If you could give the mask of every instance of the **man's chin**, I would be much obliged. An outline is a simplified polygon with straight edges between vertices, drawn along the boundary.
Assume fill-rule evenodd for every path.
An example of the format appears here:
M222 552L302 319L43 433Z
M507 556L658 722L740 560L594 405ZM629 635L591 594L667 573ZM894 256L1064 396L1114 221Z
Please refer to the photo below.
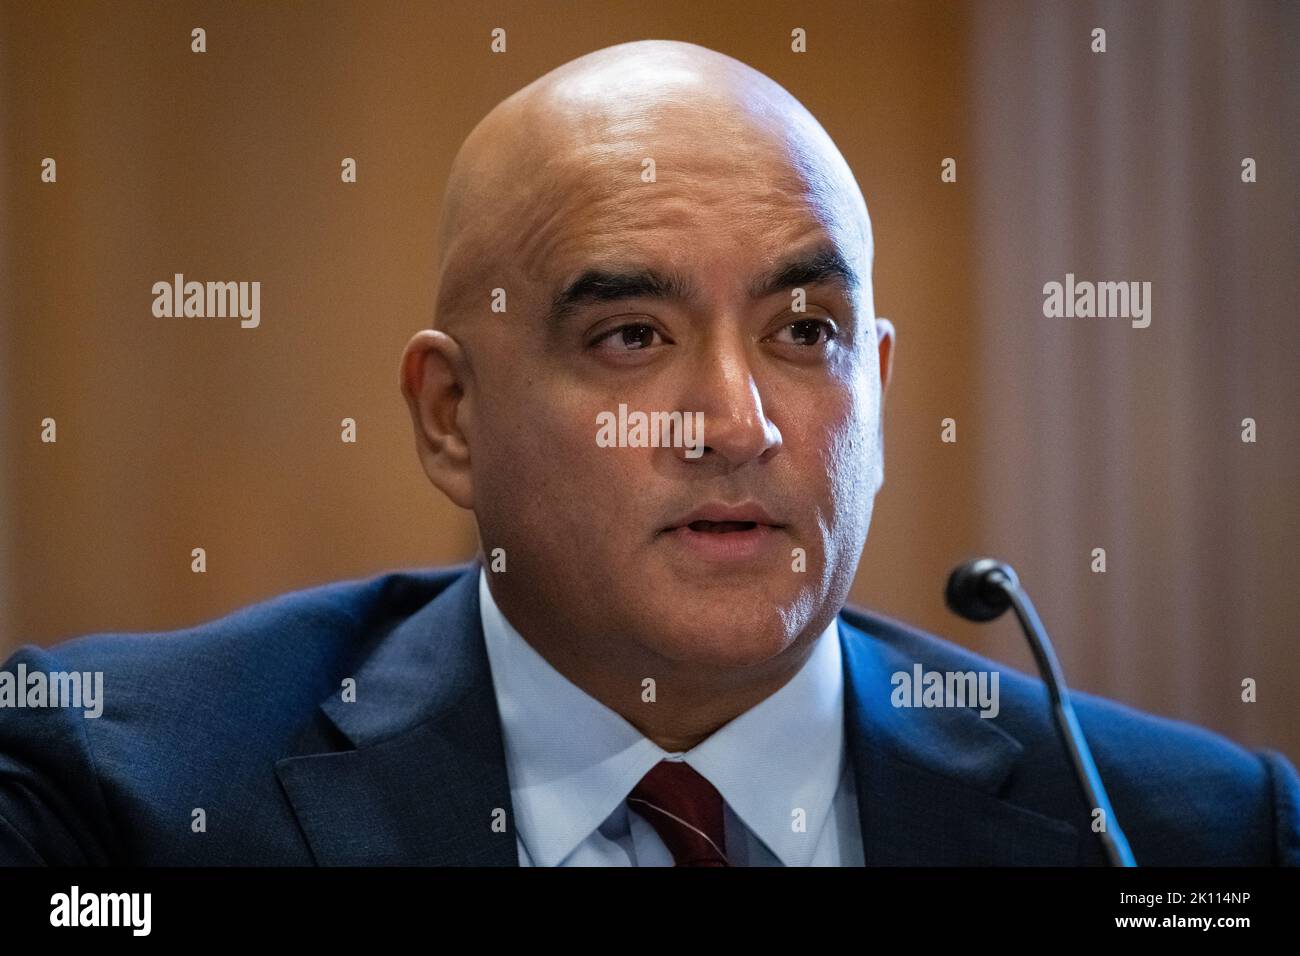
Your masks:
M685 608L680 605L674 608L669 620L659 620L644 642L662 656L677 662L724 667L743 667L761 664L787 651L800 635L791 631L789 618L777 606L751 603L746 606L737 606L725 600L700 609L697 614L683 614Z

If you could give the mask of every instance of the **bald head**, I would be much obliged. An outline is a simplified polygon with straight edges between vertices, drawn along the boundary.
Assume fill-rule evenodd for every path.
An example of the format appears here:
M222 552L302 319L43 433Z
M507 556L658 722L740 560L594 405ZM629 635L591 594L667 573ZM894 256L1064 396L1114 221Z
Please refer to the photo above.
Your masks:
M772 207L753 203L756 184L800 197L852 253L869 302L872 240L866 205L849 167L821 125L798 101L771 79L732 57L683 41L647 40L621 44L590 53L554 69L498 104L471 132L452 163L438 231L439 290L435 327L463 330L465 318L483 315L490 289L540 281L566 248L570 227L598 206L605 216L628 217L672 189L686 204L698 186L736 183L737 215L751 215L755 229L771 226ZM654 182L646 182L646 159L654 162Z
M401 374L423 464L433 484L474 515L484 556L492 556L491 592L508 619L568 678L636 722L648 718L639 694L644 675L662 677L689 714L655 708L667 721L714 727L786 682L845 601L883 475L881 413L893 328L873 314L871 230L863 198L844 159L815 118L777 84L733 58L684 42L645 41L611 47L566 63L500 103L470 134L453 163L441 223L436 327L415 334L404 353ZM665 433L611 437L602 430L629 412L698 426L690 447Z

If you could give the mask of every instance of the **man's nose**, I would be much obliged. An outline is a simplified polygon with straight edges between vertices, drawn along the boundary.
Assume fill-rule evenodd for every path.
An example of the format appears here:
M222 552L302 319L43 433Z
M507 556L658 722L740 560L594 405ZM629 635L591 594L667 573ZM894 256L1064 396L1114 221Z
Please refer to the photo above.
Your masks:
M721 460L733 469L752 460L771 456L780 447L782 440L779 428L768 419L759 384L754 374L752 363L743 343L733 343L724 348L715 347L702 354L692 374L684 407L703 414L703 454L688 452L687 460Z

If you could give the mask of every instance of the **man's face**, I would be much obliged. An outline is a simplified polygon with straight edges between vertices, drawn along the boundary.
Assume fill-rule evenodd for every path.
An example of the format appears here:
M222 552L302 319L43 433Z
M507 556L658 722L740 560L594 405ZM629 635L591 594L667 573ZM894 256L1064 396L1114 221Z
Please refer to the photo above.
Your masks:
M473 374L466 401L475 512L485 555L504 548L508 570L492 577L494 594L542 608L583 635L607 634L610 654L629 641L670 660L733 666L763 662L823 629L847 596L870 522L873 499L882 477L880 365L890 344L877 339L863 229L837 200L798 173L789 146L778 139L717 135L723 114L647 118L642 112L608 136L609 117L593 116L548 167L548 188L521 190L501 242L514 248L487 285L507 289L506 313L483 312L466 352ZM596 440L602 414L617 416L620 404L630 412L702 412L704 453L680 447L602 447ZM654 159L656 182L644 181L645 157ZM795 289L803 289L803 311L796 311Z

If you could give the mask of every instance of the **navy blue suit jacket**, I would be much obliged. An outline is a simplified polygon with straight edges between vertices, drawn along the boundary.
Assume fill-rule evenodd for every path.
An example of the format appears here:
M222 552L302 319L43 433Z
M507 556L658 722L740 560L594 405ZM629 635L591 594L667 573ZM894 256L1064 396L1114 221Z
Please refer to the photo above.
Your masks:
M499 720L479 618L476 563L455 568L394 573L284 594L201 626L169 633L90 635L45 650L24 646L3 669L104 672L103 714L88 720L81 710L0 708L0 864L275 865L517 865L517 850ZM1038 865L1103 864L1103 851L1052 723L1042 683L883 616L849 607L840 616L846 688L846 742L854 768L867 864ZM1255 865L1300 863L1300 783L1292 766L1277 753L1249 751L1209 731L1076 692L1075 708L1139 865ZM1000 714L987 719L966 708L895 709L890 675L919 663L928 671L1000 670ZM356 701L343 702L341 684L355 677ZM191 826L199 807L206 820L203 833ZM494 813L509 823L503 832L492 827Z

